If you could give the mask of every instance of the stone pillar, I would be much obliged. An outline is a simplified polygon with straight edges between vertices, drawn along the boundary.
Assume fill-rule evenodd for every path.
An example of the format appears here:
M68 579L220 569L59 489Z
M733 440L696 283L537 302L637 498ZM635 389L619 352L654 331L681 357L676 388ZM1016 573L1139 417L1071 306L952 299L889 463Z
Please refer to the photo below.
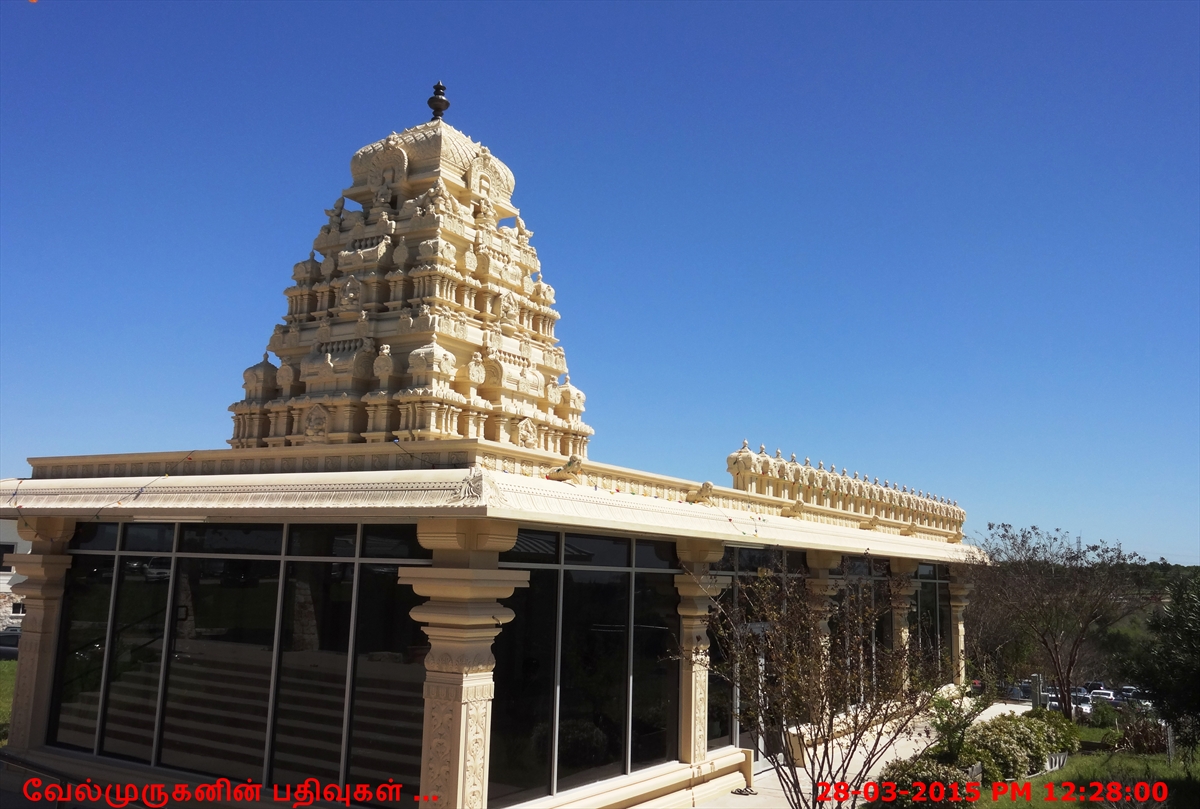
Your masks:
M964 618L963 612L969 603L969 595L973 587L966 575L966 569L961 565L951 565L949 590L950 598L950 647L953 682L960 687L966 683L966 664Z
M806 553L809 575L806 582L809 591L810 603L818 618L818 624L822 633L826 636L830 635L829 618L833 606L831 600L837 593L841 583L832 576L832 570L842 565L842 554L831 551L810 551Z
M490 646L502 628L515 614L497 601L510 596L516 587L528 586L529 571L497 569L498 553L516 544L517 523L480 519L425 519L418 522L418 539L422 546L433 551L433 567L401 567L398 582L412 586L417 594L431 599L410 611L413 618L421 622L432 647L425 659L424 718L420 793L437 796L440 805L450 809L482 809L486 806L490 741L490 710L494 692L492 673L495 663Z
M11 587L14 593L24 598L26 614L23 620L8 747L17 755L45 743L54 679L54 670L61 619L65 574L73 559L65 553L67 545L75 530L75 520L61 517L23 517L16 520L19 537L32 543L30 554L15 554L9 557L15 573L27 578Z
M724 549L720 541L687 539L677 541L677 555L685 572L675 576L675 584L680 596L678 611L681 617L680 636L681 653L680 674L679 754L682 763L697 764L707 759L709 653L708 616L713 601L730 582L730 575L709 574L710 563L721 560Z

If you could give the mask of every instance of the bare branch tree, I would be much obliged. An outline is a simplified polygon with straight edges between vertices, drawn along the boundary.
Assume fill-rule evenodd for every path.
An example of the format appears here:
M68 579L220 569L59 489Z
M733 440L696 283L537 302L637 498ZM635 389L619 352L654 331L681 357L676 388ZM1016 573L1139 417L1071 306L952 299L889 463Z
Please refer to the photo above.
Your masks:
M1049 667L1060 694L1060 710L1069 719L1074 711L1070 691L1087 648L1088 635L1110 626L1141 609L1157 597L1147 584L1142 556L1122 550L1119 544L1102 543L1085 545L1060 530L1044 531L1035 526L1018 530L1007 524L988 524L989 534L981 540L974 601L996 614L1004 615L1015 631L1010 637L1028 636L1035 643Z
M940 660L911 648L892 649L884 619L910 583L906 576L887 579L828 578L783 575L779 570L759 570L758 575L738 577L737 584L715 605L710 626L721 657L713 670L737 688L737 720L761 739L763 752L775 770L789 805L795 809L858 805L858 796L832 794L822 801L816 784L845 782L859 788L899 739L917 730L915 725L931 705Z

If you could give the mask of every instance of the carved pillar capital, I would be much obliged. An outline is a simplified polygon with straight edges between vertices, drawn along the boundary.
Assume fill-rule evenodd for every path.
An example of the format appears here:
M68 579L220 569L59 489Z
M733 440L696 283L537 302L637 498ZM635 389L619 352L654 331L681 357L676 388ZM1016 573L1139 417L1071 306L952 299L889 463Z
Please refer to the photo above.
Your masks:
M511 549L516 544L518 524L511 521L488 519L429 518L418 520L418 540L422 547L433 551L435 567L495 568L498 561L498 554Z
M32 542L31 554L61 554L66 552L66 547L75 530L76 522L74 518L47 516L29 517L22 516L17 519L17 531L21 539Z

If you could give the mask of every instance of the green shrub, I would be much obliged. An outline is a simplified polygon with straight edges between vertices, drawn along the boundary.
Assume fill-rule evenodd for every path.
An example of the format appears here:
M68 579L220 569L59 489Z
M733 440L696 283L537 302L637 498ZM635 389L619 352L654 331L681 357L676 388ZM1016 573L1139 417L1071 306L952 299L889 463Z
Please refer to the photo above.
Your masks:
M1032 719L1044 723L1047 727L1047 738L1051 752L1061 752L1074 753L1080 749L1080 735L1077 727L1060 712L1056 711L1049 711L1039 708L1026 712L1023 716L1027 719Z
M964 796L967 778L964 771L946 764L941 763L930 757L923 756L912 759L894 761L885 766L879 779L880 783L890 781L907 790L907 785L914 782L940 782L948 785L954 782L960 783L959 794ZM908 809L930 806L928 799L921 803L913 803L912 796L897 795L895 801L889 801L886 805ZM950 803L949 796L950 792L947 786L947 798L945 803Z
M1094 702L1091 714L1089 718L1089 723L1092 727L1101 728L1115 728L1117 725L1117 713L1110 703L1103 700Z
M1019 736L1015 731L1017 723L1008 721L1003 716L974 726L968 731L966 743L969 747L985 751L990 754L995 769L990 776L985 777L984 781L995 781L1018 778L1027 772L1028 755L1023 734Z

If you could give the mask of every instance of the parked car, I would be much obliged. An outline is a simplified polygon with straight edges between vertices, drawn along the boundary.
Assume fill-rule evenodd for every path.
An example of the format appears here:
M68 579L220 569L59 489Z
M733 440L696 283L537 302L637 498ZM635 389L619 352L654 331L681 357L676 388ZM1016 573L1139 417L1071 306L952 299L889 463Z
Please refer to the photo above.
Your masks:
M145 566L144 575L146 581L162 581L170 579L171 561L170 557L152 557Z
M0 660L14 660L18 659L18 647L21 634L21 627L10 627L0 632Z
M1083 716L1090 716L1092 709L1092 704L1091 699L1088 695L1080 694L1072 694L1072 701L1075 706L1075 712Z
M1120 692L1119 692L1122 699L1135 699L1139 693L1139 690L1136 686L1126 685L1121 687Z
M1084 684L1084 691L1089 694L1096 690L1104 690L1106 687L1104 681L1092 681Z
M1092 691L1089 695L1093 705L1102 700L1111 704L1115 701L1115 697L1113 691L1102 689L1097 689Z

